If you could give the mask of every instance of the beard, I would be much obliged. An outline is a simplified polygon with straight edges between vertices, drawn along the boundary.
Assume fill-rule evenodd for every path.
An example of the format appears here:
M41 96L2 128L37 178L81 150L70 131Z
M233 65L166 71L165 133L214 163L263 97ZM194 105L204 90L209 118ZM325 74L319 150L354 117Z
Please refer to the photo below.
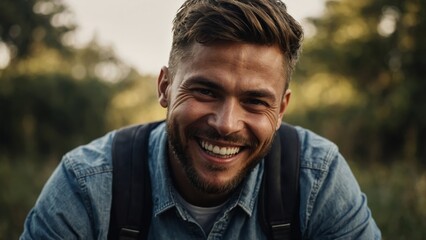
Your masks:
M241 144L249 147L251 151L250 157L246 160L247 164L230 180L221 184L215 184L201 177L193 163L195 161L188 155L189 149L183 144L181 135L179 131L179 126L176 121L167 120L168 145L171 159L177 159L177 160L183 168L187 177L193 186L200 191L209 194L226 194L236 189L253 168L260 162L269 151L272 145L272 141L263 146L263 150L253 155L253 150L258 149L259 145L258 141L253 139L251 140L235 134L223 137L215 130L209 127L202 129L198 127L188 127L187 130L185 139L190 139L201 135L209 139L216 140L220 140L232 143ZM226 171L228 167L205 163L204 167L213 172L217 172Z

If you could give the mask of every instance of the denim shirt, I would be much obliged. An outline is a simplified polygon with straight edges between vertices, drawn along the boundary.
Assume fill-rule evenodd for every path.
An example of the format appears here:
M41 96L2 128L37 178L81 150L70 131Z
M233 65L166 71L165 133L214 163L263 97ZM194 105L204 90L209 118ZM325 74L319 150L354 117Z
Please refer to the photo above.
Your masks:
M111 144L115 131L86 145L79 147L65 155L63 159L44 187L34 207L30 212L25 222L24 229L21 239L107 239L110 215L112 178ZM301 143L300 198L300 225L303 239L381 239L381 234L374 221L367 205L367 199L360 189L344 158L340 155L336 146L327 140L305 129L297 127ZM263 162L257 165L250 173L235 193L231 197L218 215L210 233L205 233L200 226L179 201L168 169L166 148L167 138L164 123L151 132L149 144L149 166L151 175L153 207L152 218L148 239L266 239L258 221L257 212L257 201L263 170Z

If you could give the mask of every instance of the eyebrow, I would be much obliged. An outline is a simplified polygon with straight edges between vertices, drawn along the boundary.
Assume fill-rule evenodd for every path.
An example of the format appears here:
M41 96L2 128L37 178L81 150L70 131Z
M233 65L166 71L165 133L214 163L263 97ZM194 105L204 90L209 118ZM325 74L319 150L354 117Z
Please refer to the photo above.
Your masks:
M268 90L264 89L259 89L257 90L253 90L247 91L243 94L250 97L259 98L264 98L272 100L270 101L275 101L276 99L274 94Z
M195 76L190 78L186 81L185 80L185 85L191 85L195 84L202 85L209 88L213 89L224 90L224 89L222 86L207 78L199 76Z
M202 85L209 88L214 89L221 91L225 91L224 87L207 78L200 76L195 76L190 78L184 83L189 86L193 84L197 84ZM275 95L270 91L267 89L255 89L257 90L253 90L243 91L243 95L247 97L262 98L270 99L271 101L275 101L276 99Z

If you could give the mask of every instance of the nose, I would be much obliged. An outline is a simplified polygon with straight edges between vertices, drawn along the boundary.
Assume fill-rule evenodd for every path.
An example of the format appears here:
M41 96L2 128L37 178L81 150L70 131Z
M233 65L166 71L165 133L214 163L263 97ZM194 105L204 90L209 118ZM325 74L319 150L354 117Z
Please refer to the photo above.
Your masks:
M244 113L239 104L237 100L228 100L221 103L219 103L213 114L211 114L207 120L209 125L215 129L222 136L227 136L233 133L235 133L243 129L244 125L243 121Z

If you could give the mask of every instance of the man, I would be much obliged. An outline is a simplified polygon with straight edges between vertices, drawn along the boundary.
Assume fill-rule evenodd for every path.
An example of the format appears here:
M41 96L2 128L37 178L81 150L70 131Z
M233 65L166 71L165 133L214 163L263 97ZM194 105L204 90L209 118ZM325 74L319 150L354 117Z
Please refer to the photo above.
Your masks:
M261 179L264 172L263 158L269 150L276 131L281 125L281 120L290 100L289 82L298 56L302 34L301 26L286 12L286 7L281 1L267 0L235 1L231 0L188 0L181 7L174 21L173 34L173 43L168 67L162 67L158 80L158 94L160 106L167 108L167 120L152 131L149 140L150 151L148 155L153 200L152 215L148 239L266 239L265 234L259 225L257 204ZM106 239L108 235L112 194L111 189L112 175L111 144L116 132L112 132L90 144L78 148L65 155L62 161L44 188L35 206L26 220L22 239ZM338 152L335 145L303 128L297 128L301 144L300 173L300 231L304 239L380 239L380 233L366 204L366 200L344 159Z

